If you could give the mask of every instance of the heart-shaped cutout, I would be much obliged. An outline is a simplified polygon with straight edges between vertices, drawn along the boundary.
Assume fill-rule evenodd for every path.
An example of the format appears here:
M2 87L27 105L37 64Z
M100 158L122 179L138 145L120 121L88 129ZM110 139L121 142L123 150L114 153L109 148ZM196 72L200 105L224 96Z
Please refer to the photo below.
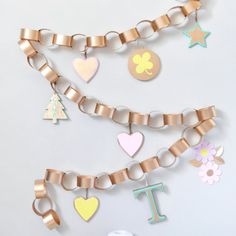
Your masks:
M99 66L99 62L97 58L95 57L92 57L84 59L78 58L73 61L73 65L76 71L79 75L84 81L89 82L95 75L97 71Z
M133 157L140 149L143 143L143 141L144 137L142 133L138 132L136 132L131 134L123 133L119 134L117 138L118 138L118 142L119 144L126 153L131 157Z
M99 200L97 198L93 197L86 199L79 197L74 200L74 206L76 210L79 214L83 220L88 221L91 219L96 212L99 206Z

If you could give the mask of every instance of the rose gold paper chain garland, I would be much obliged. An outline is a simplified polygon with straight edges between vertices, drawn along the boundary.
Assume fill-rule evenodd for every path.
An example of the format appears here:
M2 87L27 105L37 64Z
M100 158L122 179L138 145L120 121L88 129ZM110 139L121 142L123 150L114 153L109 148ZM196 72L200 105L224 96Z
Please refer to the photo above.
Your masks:
M125 168L110 174L106 173L103 173L96 176L86 175L81 175L71 172L64 172L47 168L44 179L36 180L34 185L35 199L32 206L35 213L42 218L44 223L49 229L53 229L60 225L60 219L58 214L54 209L54 205L47 191L47 183L59 185L66 191L74 191L80 189L85 189L87 190L93 188L97 190L106 190L110 189L116 185L121 184L129 180L134 181L140 181L149 173L158 169L161 167L166 168L173 166L175 164L177 157L179 157L191 147L194 147L200 144L206 134L215 127L216 123L213 119L208 119L193 127L189 127L185 129L180 139L168 148L160 149L156 155L141 162L132 162ZM38 201L47 200L50 205L50 209L44 212L40 212L37 205L40 203ZM169 155L169 163L167 164L162 161ZM86 194L85 200L90 199ZM71 184L75 178L75 185ZM97 208L96 208L92 215L96 212Z
M82 33L78 33L71 35L64 35L56 33L48 29L33 30L25 28L21 30L20 36L21 40L33 41L38 42L42 45L49 47L54 46L61 46L70 48L74 47L78 40L86 39L82 47L82 53L87 48L101 48L108 47L110 42L109 37L110 34L115 34L119 39L121 45L124 45L130 43L139 39L144 39L146 38L142 35L142 31L138 28L141 24L148 23L154 32L158 32L165 28L182 24L184 19L194 13L201 8L200 0L189 0L186 4L173 7L167 11L167 13L159 17L154 20L140 20L135 27L128 30L124 32L120 33L114 30L109 31L105 35L97 36L88 36ZM43 33L50 33L49 44L43 41ZM182 15L182 22L176 22L174 15L177 11L178 14ZM32 56L32 52L28 52L28 56ZM82 37L82 39L78 39L77 37Z
M51 104L48 105L48 110L43 117L46 119L52 119L54 124L59 119L66 119L67 117L64 112L62 104L59 101L60 99L57 94L59 92L77 104L80 111L91 116L97 116L110 119L116 123L127 126L129 126L129 133L122 133L117 137L119 143L122 148L130 157L134 157L143 144L143 136L141 132L132 133L132 125L143 125L157 130L172 126L192 126L202 121L215 117L216 115L215 107L213 106L208 107L197 110L195 109L185 109L182 113L176 114L164 114L158 111L154 111L147 114L143 114L138 112L134 112L125 107L120 106L114 107L102 103L96 99L82 95L78 89L67 80L61 76L49 65L48 61L44 55L36 51L30 41L26 40L19 42L21 48L27 56L27 60L32 67L38 71L50 82L54 92L51 101L56 99L56 104L53 109ZM62 108L58 110L56 114L49 116L48 113L51 109L55 110L55 106ZM42 65L37 66L36 64L37 58L43 59ZM31 51L33 56L29 56L29 51ZM135 144L131 146L128 144L130 143ZM132 149L128 148L132 146Z
M84 54L84 58L78 58L74 60L73 65L76 71L84 81L89 82L95 75L99 66L99 60L95 57L87 57L89 49L102 48L107 47L115 51L117 51L130 43L135 41L148 39L156 33L166 28L182 25L191 14L196 13L201 7L200 0L191 0L182 5L175 6L168 10L167 13L153 20L142 20L136 24L136 26L126 31L119 33L114 30L112 30L103 35L95 36L88 36L82 33L78 33L71 35L66 35L55 33L51 30L47 29L41 29L37 30L25 28L20 31L20 36L22 47L29 58L35 56L36 50L25 43L23 41L33 42L37 42L44 46L51 48L58 47L75 48L82 54ZM128 66L130 74L136 79L144 81L152 79L160 72L160 65L161 65L159 57L153 51L143 48L139 48L133 52L129 58ZM202 34L200 29L198 26L198 31L195 31L194 38L202 41ZM44 67L40 67L43 73L48 68ZM193 34L190 32L185 32L190 38ZM111 46L115 41L119 46L117 47ZM145 34L145 29L151 31L151 33ZM55 74L53 80L57 78ZM178 15L180 19L176 19Z
M96 72L98 66L98 62L96 58L91 58L87 59L87 52L89 48L100 48L109 47L112 40L110 36L117 36L121 46L137 40L149 38L144 36L139 28L143 24L149 24L153 32L158 32L163 29L170 26L176 26L184 23L185 19L193 13L196 13L196 24L192 31L186 32L186 36L194 38L190 46L191 47L197 44L206 47L205 39L209 34L209 32L203 32L198 23L197 16L197 12L200 8L201 4L199 0L191 0L182 6L177 6L172 8L164 15L152 21L148 20L143 20L138 23L136 27L122 33L111 31L102 36L87 36L83 34L75 34L71 36L58 34L46 29L35 30L27 29L21 30L19 43L20 47L26 55L29 65L38 71L49 81L54 92L44 116L45 119L49 119L56 123L58 119L67 119L63 106L60 101L59 92L77 104L80 111L91 116L99 116L110 119L115 122L129 127L129 134L123 133L118 136L118 142L124 150L129 156L133 157L142 145L143 137L140 132L132 133L132 125L144 125L158 130L170 126L175 126L182 125L186 128L183 132L182 137L169 148L163 148L155 156L141 162L142 163L134 162L126 168L111 174L101 174L97 176L92 176L76 175L71 172L64 172L48 169L44 180L35 180L35 194L36 198L33 203L33 209L35 213L41 217L48 228L53 229L60 224L60 219L58 213L54 210L53 203L47 192L46 183L57 184L61 185L66 191L73 191L79 188L86 189L86 198L78 197L74 202L74 206L83 220L88 221L95 213L100 203L96 197L88 198L88 189L93 188L101 190L105 190L128 180L139 181L148 173L160 167L169 167L173 165L178 157L190 147L201 146L196 148L201 157L197 156L191 163L197 167L203 166L205 169L202 175L205 180L204 174L209 175L207 180L210 183L214 182L212 175L218 170L212 165L205 168L204 162L214 160L218 164L223 162L221 149L213 158L214 149L209 145L201 142L206 133L216 126L213 119L216 115L215 107L211 106L197 110L195 109L187 109L179 114L165 114L155 111L148 114L143 114L138 112L134 112L124 107L111 107L100 102L96 99L81 95L77 88L57 73L52 67L44 54L38 52L33 43L38 42L42 45L49 47L56 46L62 46L70 48L75 47L77 43L82 44L82 39L86 39L81 51L85 57L85 62L79 59L73 63L76 70L85 81L89 81ZM153 73L156 74L160 63L158 57L150 51L141 49L140 55L136 53L132 54L131 63L139 64L139 61L145 59L145 67L142 65L134 66L129 63L129 67L131 74L139 67L138 73L147 73L137 78L141 80L147 80L152 78ZM153 195L154 190L163 191L163 184L148 185L144 188L134 190L135 197L145 192L150 202L152 214L149 223L164 221L166 217L159 214ZM40 212L37 205L37 201L46 200L50 203L50 209L44 212ZM67 186L65 179L72 174L76 179L76 185L72 188ZM126 145L130 138L138 140L138 145L134 149L130 150ZM182 14L182 20L177 22L173 19L176 12ZM167 165L161 162L167 159L167 156L171 157L172 162ZM107 187L100 186L104 179L109 182ZM132 175L133 170L140 172L138 177ZM154 61L149 61L150 57L155 57ZM47 40L44 42L45 34L47 35ZM153 62L156 66L153 71ZM211 155L207 156L208 150ZM114 51L119 48L113 48Z

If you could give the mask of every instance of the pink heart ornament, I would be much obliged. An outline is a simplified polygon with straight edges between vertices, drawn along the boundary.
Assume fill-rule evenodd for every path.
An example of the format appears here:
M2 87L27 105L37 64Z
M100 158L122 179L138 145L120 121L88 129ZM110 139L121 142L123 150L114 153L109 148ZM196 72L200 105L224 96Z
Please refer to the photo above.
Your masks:
M118 142L122 149L131 157L132 157L139 151L143 144L144 137L142 133L138 132L136 132L131 134L123 133L119 134L117 138L118 138Z
M99 62L97 58L95 57L91 57L84 59L78 58L73 61L73 64L74 68L79 75L84 81L88 82L94 77L97 72L99 66Z

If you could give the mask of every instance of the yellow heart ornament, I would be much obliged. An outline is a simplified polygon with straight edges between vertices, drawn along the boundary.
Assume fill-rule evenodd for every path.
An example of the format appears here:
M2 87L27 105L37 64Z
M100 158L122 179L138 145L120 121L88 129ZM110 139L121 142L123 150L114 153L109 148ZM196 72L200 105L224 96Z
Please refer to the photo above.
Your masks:
M74 206L76 210L84 221L89 221L94 215L98 209L99 205L99 200L95 197L93 197L86 199L82 197L81 197L74 199Z

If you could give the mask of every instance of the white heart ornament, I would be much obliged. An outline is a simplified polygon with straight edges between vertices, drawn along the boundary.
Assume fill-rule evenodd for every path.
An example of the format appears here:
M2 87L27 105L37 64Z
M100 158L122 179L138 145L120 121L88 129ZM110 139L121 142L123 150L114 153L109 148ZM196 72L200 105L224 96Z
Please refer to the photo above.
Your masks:
M95 57L89 57L84 59L78 58L73 61L73 64L74 68L79 75L84 81L89 82L95 75L96 74L99 67L99 62L97 58Z
M142 146L144 137L142 133L138 132L136 132L131 134L123 133L119 134L117 138L118 138L118 142L122 149L131 157L132 157L139 151Z

